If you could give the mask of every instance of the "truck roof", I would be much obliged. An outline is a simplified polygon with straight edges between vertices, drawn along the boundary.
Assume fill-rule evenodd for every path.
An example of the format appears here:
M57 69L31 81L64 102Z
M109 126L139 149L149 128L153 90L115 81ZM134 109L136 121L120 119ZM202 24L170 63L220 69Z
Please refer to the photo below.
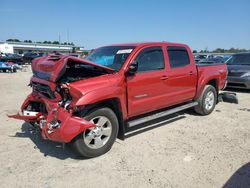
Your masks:
M127 43L122 43L118 44L106 45L103 47L110 46L134 46L136 47L150 45L162 45L162 44L175 46L179 46L188 47L188 46L184 44L178 43L167 42L163 41L164 42L143 42Z

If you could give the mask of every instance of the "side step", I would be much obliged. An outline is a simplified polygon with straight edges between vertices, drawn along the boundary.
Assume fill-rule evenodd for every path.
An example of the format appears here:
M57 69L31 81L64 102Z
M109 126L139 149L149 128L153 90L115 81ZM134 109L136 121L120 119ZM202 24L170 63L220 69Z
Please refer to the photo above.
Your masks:
M163 117L174 113L187 109L195 106L198 105L198 102L190 102L192 103L185 104L181 106L176 107L162 112L157 113L152 115L137 119L130 121L127 123L128 127L132 127L149 121L160 118L161 117Z

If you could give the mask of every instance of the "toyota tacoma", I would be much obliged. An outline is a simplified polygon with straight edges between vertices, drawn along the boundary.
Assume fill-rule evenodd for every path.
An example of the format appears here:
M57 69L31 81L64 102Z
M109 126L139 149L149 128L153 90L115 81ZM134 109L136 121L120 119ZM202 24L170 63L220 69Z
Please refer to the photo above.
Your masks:
M62 143L71 143L76 150L84 157L95 157L103 154L110 150L116 138L123 138L129 128L143 125L146 122L192 107L199 115L209 115L214 109L219 97L219 91L226 86L227 68L226 64L196 64L191 51L188 45L164 42L148 42L113 45L96 48L89 56L84 59L60 54L53 54L33 60L32 65L33 75L29 84L32 88L32 92L22 104L20 113L8 117L24 120L40 129L43 138Z

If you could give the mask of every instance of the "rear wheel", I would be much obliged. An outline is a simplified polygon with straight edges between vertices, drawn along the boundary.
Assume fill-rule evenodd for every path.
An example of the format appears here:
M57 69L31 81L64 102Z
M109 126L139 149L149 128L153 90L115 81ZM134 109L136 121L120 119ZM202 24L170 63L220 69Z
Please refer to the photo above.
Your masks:
M197 99L198 105L194 108L197 113L203 115L207 115L211 113L214 109L217 101L217 92L215 88L211 85L206 85L202 94L198 100Z
M73 145L77 152L81 154L82 156L90 158L99 156L109 151L111 148L117 136L118 132L118 120L114 112L109 108L101 108L90 111L86 116L82 117L96 125L96 127L85 130L82 134L78 135L78 137L73 141Z

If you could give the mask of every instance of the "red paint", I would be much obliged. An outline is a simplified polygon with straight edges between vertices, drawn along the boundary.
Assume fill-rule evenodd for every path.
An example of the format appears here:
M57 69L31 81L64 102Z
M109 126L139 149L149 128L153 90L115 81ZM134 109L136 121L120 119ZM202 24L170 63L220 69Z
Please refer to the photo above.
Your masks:
M32 65L33 70L38 70L44 73L50 74L50 78L46 80L37 78L34 75L31 79L31 82L37 82L49 86L55 95L55 99L49 99L39 93L33 91L24 102L21 108L23 111L31 101L41 102L46 105L47 114L42 114L47 122L42 129L42 134L44 138L61 142L69 142L75 137L87 129L95 125L81 118L74 116L73 110L76 106L84 108L89 105L94 104L107 99L116 99L119 103L118 109L120 110L124 121L132 117L173 105L194 100L200 96L203 89L208 82L212 80L216 81L218 89L222 89L225 83L227 74L227 69L226 65L207 66L196 66L190 49L187 45L163 42L155 43L147 43L123 44L121 45L136 46L118 73L116 73L111 69L103 66L97 65L89 61L69 56L60 56L60 60L50 60L48 56L36 59ZM62 87L68 88L72 98L69 111L59 106L59 103L62 99L61 95L56 91L57 84L56 81L58 76L63 70L68 61L76 61L80 63L92 65L106 70L108 74L83 80L76 81ZM140 73L139 72L134 75L127 76L126 72L129 65L143 49L154 46L161 47L164 53L165 69ZM166 48L175 46L187 48L190 60L190 64L184 67L171 69L169 65L169 58ZM54 118L61 122L60 128L54 129L52 133L48 134L49 124ZM26 121L33 121L35 117L29 118L18 115L12 118L22 119Z
M10 115L9 113L8 117L11 118L22 120L28 121L31 122L36 122L42 114L40 113L38 113L38 114L34 116L30 116L24 115L17 113L19 114Z

